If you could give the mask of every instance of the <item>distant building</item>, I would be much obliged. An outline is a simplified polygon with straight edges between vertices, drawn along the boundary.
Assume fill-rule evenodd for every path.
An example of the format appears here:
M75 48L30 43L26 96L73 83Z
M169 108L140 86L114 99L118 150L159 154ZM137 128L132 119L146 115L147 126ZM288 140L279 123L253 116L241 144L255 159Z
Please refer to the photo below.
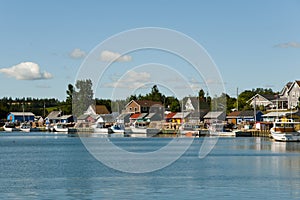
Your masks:
M218 121L224 121L226 116L226 113L222 111L212 111L208 112L203 118L204 118L204 123L208 123L208 124Z
M35 116L32 112L10 112L7 117L7 120L13 122L34 122Z
M288 109L293 109L297 107L298 107L300 94L300 81L294 81L287 92L288 94Z
M246 110L248 111L236 111L229 113L226 117L227 122L231 124L240 124L244 122L246 122L255 121L255 117L257 122L258 121L262 121L262 117L263 113L261 111L257 111L256 114L256 116L254 116L254 111L250 110Z
M86 110L84 114L89 115L87 114L95 115L106 114L110 114L110 113L106 106L104 105L90 105L87 110Z
M63 123L70 123L74 122L74 119L73 115L64 115L60 117L60 122Z
M46 123L56 123L60 122L60 118L62 115L61 116L62 112L60 111L52 111L52 113L51 111L45 119Z
M125 107L126 113L148 113L153 112L158 113L163 113L163 105L159 102L152 101L148 100L142 100L134 101L136 100L131 100Z

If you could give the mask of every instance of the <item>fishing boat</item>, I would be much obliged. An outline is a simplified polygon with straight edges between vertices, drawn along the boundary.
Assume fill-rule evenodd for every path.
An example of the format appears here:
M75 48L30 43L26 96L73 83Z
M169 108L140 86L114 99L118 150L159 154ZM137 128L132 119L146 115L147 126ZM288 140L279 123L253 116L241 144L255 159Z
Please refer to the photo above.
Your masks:
M299 124L299 122L295 122L291 119L276 119L274 123L273 121L273 126L270 130L271 135L274 140L277 141L291 142L294 141L300 141L300 132L295 130L295 125Z
M10 122L6 122L4 126L3 127L4 131L9 132L15 131L19 131L18 127L17 129L16 126L14 123Z
M30 123L27 123L25 122L20 125L20 130L23 132L30 132L31 131L31 127Z

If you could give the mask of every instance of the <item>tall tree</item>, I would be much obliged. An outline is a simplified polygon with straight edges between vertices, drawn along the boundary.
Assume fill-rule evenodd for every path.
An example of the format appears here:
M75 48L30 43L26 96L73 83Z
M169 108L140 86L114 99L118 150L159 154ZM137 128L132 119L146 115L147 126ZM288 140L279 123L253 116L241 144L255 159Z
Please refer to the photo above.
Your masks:
M92 81L89 79L85 79L87 80L77 80L76 85L75 85L78 91L74 91L72 96L73 102L72 104L73 108L73 114L78 117L84 113L91 104L92 106L94 102L93 98Z

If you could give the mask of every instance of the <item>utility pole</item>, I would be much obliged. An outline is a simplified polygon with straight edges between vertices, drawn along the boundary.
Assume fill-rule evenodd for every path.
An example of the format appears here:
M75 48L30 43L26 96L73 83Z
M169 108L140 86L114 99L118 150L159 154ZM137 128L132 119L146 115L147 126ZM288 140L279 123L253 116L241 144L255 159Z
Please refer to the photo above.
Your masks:
M236 107L237 111L239 110L238 99L239 94L238 91L238 86L237 89L237 109Z

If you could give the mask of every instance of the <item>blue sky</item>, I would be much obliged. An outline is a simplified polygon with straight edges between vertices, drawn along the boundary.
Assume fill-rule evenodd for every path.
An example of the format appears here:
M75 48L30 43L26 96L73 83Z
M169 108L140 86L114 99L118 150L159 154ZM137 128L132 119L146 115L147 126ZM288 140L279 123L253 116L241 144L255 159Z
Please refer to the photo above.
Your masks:
M240 91L259 87L270 88L278 92L289 81L300 80L300 2L296 0L280 1L215 1L113 1L42 1L34 0L20 1L1 1L0 12L0 25L1 29L0 46L0 96L17 97L57 98L63 101L66 97L66 90L69 83L74 84L81 65L95 47L111 36L130 29L146 27L160 27L178 31L192 38L206 50L218 68L223 79L226 92L232 96L236 96L236 87ZM133 67L151 62L167 64L171 66L180 65L183 75L192 82L199 83L203 82L200 77L192 76L194 72L183 62L169 55L160 54L156 51L141 51L125 56L123 61L114 63L110 71L105 75L106 83L101 86L114 85L114 77L120 77L127 73L127 79L132 79L129 86L136 84L136 89L123 93L129 95L134 91L141 92L140 82L142 76L146 79L154 75L142 70L134 71ZM110 98L112 86L95 93L97 98ZM119 55L117 51L108 51L109 56ZM169 91L167 83L161 90ZM206 87L201 84L197 87ZM138 76L138 80L133 79Z

